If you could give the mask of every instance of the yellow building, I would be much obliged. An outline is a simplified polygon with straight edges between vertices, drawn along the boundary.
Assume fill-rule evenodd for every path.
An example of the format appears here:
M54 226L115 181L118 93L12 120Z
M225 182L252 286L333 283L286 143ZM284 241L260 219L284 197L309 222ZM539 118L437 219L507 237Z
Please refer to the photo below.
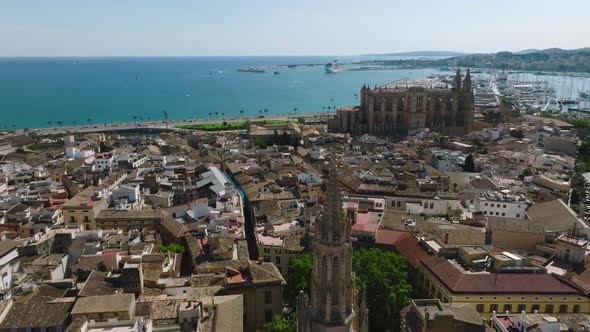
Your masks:
M97 197L95 195L99 188L95 187L88 187L74 196L62 206L63 215L65 224L69 226L78 226L82 225L86 229L97 229L95 219L99 212L108 207L108 200L104 197Z
M423 259L419 268L417 286L426 298L436 298L445 303L469 303L488 320L492 312L503 313L507 311L512 312L567 313L590 313L590 302L588 298L576 289L550 274L498 273L466 271L462 266L443 257L437 256L430 256Z

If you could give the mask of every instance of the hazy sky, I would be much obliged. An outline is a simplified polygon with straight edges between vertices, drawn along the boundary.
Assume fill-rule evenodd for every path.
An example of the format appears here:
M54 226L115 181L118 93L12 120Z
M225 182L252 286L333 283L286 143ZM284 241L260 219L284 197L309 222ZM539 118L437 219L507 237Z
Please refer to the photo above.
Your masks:
M0 0L0 56L36 56L183 55L340 55L408 51L413 50L448 50L470 52L495 52L501 50L559 47L568 49L590 46L590 0L356 0L91 0Z

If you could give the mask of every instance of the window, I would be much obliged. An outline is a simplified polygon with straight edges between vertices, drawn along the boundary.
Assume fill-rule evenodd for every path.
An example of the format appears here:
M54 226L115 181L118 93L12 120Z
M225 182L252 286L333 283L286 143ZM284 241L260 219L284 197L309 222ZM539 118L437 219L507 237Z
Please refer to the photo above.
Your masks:
M266 304L271 304L272 302L272 293L269 291L265 291L264 296L265 305Z
M77 222L76 221L74 216L71 216L70 218L70 222L73 223Z
M580 306L579 304L575 304L574 306L573 304L573 313L580 313Z
M488 311L492 312L496 311L497 313L498 309L498 304L490 304L490 310Z
M496 216L500 215L499 214L499 212L496 212Z
M548 304L546 305L545 306L545 313L553 313L553 309L554 309L552 304Z
M476 311L480 313L482 313L484 310L484 304L476 304Z
M272 320L272 311L268 310L266 311L265 312L265 322L271 322Z
M512 310L512 305L510 304L505 304L503 308L503 311L506 312L511 312Z
M517 307L517 312L520 313L524 311L526 311L526 305L524 304L519 304Z
M500 215L505 216L505 213L504 212Z
M84 216L84 222L87 223L89 222L89 217L88 216Z
M531 307L531 309L532 313L536 313L540 312L540 305L538 304L533 304Z
M559 306L559 313L567 313L568 309L568 305L567 304L563 304Z
M416 99L416 112L421 112L423 111L424 101L424 96L417 96Z
M276 258L276 264L279 265L280 263L280 258L278 255Z
M485 206L488 206L488 203L484 203Z
M485 212L483 213L487 215L487 211L483 211Z
M516 218L519 218L520 216L520 214L516 214Z
M433 209L434 205L433 203L430 203L430 209Z
M506 208L506 204L503 204L503 208Z

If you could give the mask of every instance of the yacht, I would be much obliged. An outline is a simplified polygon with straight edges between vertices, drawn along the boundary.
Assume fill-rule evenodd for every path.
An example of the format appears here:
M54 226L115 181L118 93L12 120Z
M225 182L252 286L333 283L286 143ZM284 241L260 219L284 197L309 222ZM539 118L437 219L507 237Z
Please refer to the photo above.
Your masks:
M338 73L342 71L342 70L337 64L337 60L334 60L334 61L325 65L325 69L326 73Z

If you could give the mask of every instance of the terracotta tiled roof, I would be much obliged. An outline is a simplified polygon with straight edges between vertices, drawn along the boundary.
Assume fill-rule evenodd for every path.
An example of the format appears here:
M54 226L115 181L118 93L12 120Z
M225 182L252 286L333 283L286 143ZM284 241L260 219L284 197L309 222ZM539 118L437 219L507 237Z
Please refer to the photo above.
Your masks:
M418 268L422 259L428 257L428 252L423 248L419 244L418 240L412 235L408 233L409 237L405 235L393 243L394 248L403 256L407 259L410 265L414 268Z
M412 237L411 233L404 231L395 231L383 229L378 229L376 232L375 244L379 244L388 245L392 245L397 242L408 237Z
M437 256L432 256L423 259L422 264L454 293L493 293L497 294L506 293L532 293L555 294L577 294L578 291L562 282L550 274L509 274L465 273L458 268L445 258Z

